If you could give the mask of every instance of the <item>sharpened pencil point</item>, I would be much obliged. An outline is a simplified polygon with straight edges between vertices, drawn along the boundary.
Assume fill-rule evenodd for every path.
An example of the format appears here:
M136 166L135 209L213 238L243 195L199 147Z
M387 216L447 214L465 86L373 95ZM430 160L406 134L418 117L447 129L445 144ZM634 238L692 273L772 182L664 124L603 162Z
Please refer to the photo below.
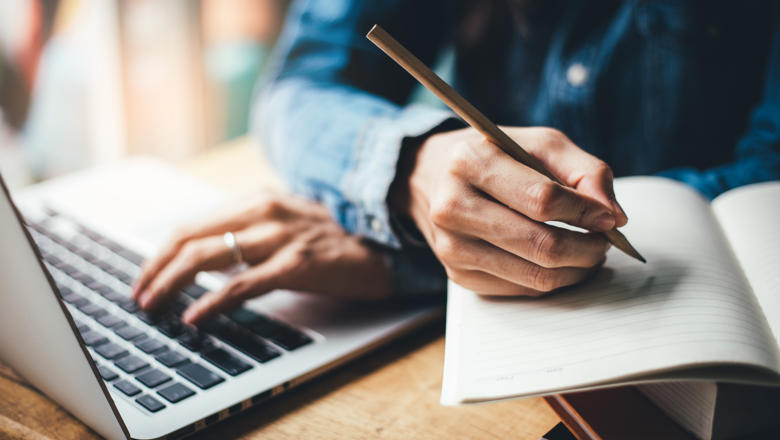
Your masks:
M604 233L606 237L614 246L628 255L644 263L648 261L635 249L624 235L617 229L613 229Z

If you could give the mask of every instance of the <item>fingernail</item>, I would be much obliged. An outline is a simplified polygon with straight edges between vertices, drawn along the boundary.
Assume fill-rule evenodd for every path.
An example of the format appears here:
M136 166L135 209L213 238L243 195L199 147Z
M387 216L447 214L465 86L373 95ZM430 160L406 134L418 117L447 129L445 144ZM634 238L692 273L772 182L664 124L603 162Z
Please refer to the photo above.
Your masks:
M614 210L614 212L626 218L627 218L625 212L617 201L616 199L611 199L611 204Z
M605 212L597 217L594 222L594 225L597 230L606 231L613 229L615 225L615 220L614 216L610 213Z

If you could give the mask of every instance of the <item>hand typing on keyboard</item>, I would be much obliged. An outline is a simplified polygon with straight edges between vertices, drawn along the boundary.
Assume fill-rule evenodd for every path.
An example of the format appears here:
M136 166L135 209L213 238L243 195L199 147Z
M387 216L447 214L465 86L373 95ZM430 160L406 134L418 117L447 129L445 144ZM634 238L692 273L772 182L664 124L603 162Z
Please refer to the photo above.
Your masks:
M182 320L188 324L197 324L215 315L238 307L243 301L276 289L286 289L327 294L350 299L380 299L389 295L389 274L383 255L363 242L359 237L351 236L332 220L323 205L292 196L263 195L258 199L206 222L181 229L160 252L157 256L147 261L133 290L133 297L143 309L152 310L171 300L181 288L188 285L199 271L224 269L236 264L236 252L225 243L224 233L232 232L242 258L250 267L234 277L222 290L205 294L196 301L183 313Z

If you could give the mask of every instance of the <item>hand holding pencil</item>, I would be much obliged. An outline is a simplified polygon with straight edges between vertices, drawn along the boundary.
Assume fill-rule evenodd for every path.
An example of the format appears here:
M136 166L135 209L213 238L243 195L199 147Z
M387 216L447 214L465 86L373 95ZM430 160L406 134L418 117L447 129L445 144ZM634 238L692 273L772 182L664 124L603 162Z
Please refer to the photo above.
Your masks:
M645 261L616 228L625 224L627 220L612 191L612 172L606 164L577 147L564 135L556 130L542 127L508 127L501 130L382 29L375 25L367 37L449 106L473 128L437 134L426 139L418 149L405 152L399 172L402 182L391 195L391 201L412 217L452 279L472 290L499 295L534 295L578 282L590 275L603 261L609 242L640 261ZM597 233L581 233L544 224L556 219Z

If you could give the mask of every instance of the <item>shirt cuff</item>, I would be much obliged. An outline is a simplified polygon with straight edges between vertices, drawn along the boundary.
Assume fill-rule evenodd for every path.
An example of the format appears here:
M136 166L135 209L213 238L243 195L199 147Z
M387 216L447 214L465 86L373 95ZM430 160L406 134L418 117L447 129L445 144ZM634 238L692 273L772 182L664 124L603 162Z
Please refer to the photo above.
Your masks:
M365 125L358 139L352 164L344 177L342 184L346 198L356 202L342 207L343 211L334 217L339 219L348 231L398 250L402 243L392 227L387 201L390 186L394 179L401 148L405 139L418 137L430 132L449 120L454 120L455 116L449 111L421 105L410 105L392 116L373 118Z
M446 273L443 267L429 248L406 248L402 250L385 249L385 253L389 270L392 296L396 298L445 297L447 281Z

